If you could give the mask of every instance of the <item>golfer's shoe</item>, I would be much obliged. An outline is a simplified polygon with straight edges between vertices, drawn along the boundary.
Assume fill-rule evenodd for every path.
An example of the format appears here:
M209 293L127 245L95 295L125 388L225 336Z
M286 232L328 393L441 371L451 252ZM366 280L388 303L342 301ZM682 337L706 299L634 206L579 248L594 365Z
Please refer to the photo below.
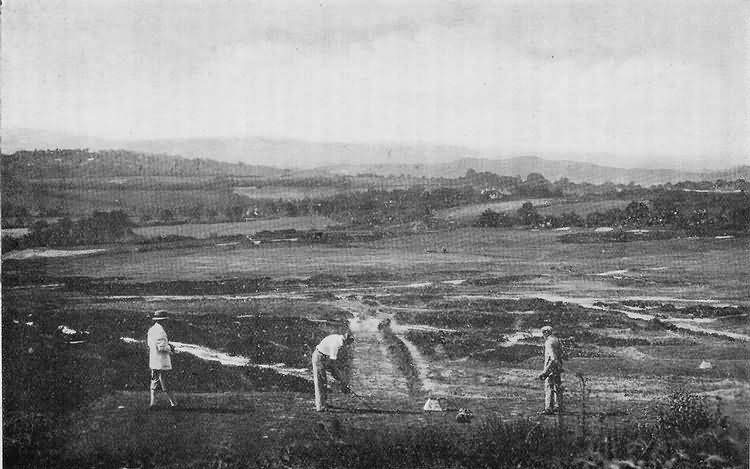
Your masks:
M328 409L328 407L323 407L319 408L316 408L316 412L326 412Z
M551 409L546 409L539 412L539 415L555 415L556 413L556 411Z

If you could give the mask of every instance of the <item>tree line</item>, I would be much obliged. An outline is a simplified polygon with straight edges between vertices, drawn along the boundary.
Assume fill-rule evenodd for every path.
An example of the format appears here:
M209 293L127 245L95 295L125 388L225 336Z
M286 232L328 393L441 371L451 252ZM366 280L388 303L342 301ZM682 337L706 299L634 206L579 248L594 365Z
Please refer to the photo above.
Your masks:
M124 211L101 212L97 211L89 217L85 217L74 221L66 217L52 223L41 220L34 223L30 228L29 233L20 238L13 238L9 236L2 236L2 252L43 246L48 247L85 245L106 243L118 241L133 235L131 229L134 225Z
M750 195L744 193L720 194L711 194L669 191L655 193L648 201L632 201L624 208L611 208L605 211L595 211L584 217L572 211L558 215L540 215L531 202L526 202L514 213L499 213L490 209L483 211L474 224L480 227L505 227L522 226L555 228L560 227L627 227L632 228L663 227L684 230L692 234L708 234L718 231L750 231Z

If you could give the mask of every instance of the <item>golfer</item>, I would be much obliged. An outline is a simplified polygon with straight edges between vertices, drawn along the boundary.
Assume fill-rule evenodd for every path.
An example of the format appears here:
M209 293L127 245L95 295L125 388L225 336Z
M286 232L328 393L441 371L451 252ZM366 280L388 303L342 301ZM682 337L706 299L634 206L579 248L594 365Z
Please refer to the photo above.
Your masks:
M330 372L334 378L340 382L342 393L350 393L349 387L348 374L342 355L350 347L354 340L353 336L348 332L342 335L334 334L325 337L317 346L312 355L312 360L315 394L315 403L316 411L322 412L327 410L326 402L327 398L327 372Z
M553 333L553 329L549 325L541 328L542 335L545 337L544 354L544 367L543 372L537 377L545 382L545 408L542 414L550 414L563 411L563 394L561 382L561 375L563 371L563 353L562 346L559 340Z
M150 403L149 408L154 408L155 404L155 394L158 387L166 394L173 408L177 405L176 401L171 393L166 390L165 377L166 372L172 369L171 356L173 352L173 347L169 342L166 332L160 322L169 319L165 310L159 310L153 313L152 319L154 323L152 327L148 330L147 341L149 348L149 365L151 374L150 387Z

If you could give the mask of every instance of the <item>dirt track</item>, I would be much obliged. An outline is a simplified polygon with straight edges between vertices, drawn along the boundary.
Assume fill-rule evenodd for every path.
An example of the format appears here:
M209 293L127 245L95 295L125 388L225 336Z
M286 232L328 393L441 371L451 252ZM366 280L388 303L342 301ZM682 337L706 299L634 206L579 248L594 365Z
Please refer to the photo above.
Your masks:
M383 335L378 328L381 319L376 316L365 317L365 318L358 317L350 320L350 329L356 337L353 347L353 359L352 388L355 392L372 396L404 399L410 397L408 381L398 369L383 340Z

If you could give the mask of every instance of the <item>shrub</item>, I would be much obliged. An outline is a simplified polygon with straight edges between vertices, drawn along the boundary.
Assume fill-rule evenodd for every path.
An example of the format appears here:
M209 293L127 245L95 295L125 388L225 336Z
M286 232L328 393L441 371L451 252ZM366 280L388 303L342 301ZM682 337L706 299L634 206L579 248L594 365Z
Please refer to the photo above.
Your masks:
M721 417L718 409L709 407L707 397L700 397L683 390L679 390L672 393L665 399L653 405L649 410L656 423L655 429L666 436L679 434L689 435L721 423Z

